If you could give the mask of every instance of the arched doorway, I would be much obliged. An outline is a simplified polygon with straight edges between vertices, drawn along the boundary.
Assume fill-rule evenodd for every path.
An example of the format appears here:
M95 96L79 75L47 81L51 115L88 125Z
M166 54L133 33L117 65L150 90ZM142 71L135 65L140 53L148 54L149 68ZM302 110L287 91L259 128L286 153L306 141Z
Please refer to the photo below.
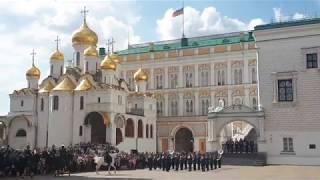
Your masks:
M99 144L103 144L106 143L106 126L104 123L104 119L102 115L100 113L96 112L92 112L88 114L85 119L85 125L90 125L91 127L91 143Z
M226 124L221 128L220 135L220 144L224 151L228 153L249 152L257 152L257 133L255 127L249 123L248 122L239 120L240 121L233 121Z
M193 148L194 140L192 132L187 128L181 128L176 132L175 137L175 151L180 152L184 151L185 152L193 152Z
M123 141L123 139L122 132L120 128L116 128L116 145L117 145Z

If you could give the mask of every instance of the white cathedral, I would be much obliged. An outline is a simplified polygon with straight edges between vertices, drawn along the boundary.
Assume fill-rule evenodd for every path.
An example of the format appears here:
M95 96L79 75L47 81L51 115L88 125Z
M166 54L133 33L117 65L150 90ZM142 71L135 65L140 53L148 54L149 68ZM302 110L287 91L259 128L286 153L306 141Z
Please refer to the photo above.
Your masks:
M107 142L117 146L121 150L128 151L132 149L136 149L140 151L156 151L156 127L156 118L155 99L150 94L146 92L146 82L148 77L141 68L134 74L135 84L135 91L129 91L126 83L123 79L119 78L119 70L121 67L118 56L110 51L101 62L96 48L98 40L96 33L89 28L84 17L83 24L72 34L72 41L75 57L74 64L68 68L64 66L65 62L63 53L58 49L58 38L56 51L51 54L50 61L50 75L39 82L40 76L40 71L33 62L32 67L26 72L26 76L28 87L20 90L15 90L10 96L10 111L8 115L10 129L8 133L8 144L15 148L23 148L27 145L40 148L63 144L67 146L77 144L82 142L103 143ZM34 51L32 54L34 59Z

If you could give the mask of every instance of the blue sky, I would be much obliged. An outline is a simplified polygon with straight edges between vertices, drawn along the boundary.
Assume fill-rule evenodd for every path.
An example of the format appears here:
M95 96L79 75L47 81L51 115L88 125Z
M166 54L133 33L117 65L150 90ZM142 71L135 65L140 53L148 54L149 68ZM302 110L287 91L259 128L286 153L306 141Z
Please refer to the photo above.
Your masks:
M126 48L129 31L130 43L138 43L171 39L181 37L181 17L171 18L172 12L182 6L182 1L166 0L158 0L128 1L120 0L116 1L90 0L18 0L2 0L0 4L0 52L1 56L0 65L0 70L3 74L0 78L0 115L8 114L9 108L9 94L14 90L26 87L25 72L30 67L31 61L30 51L34 48L37 53L36 58L36 64L41 70L41 80L48 75L49 58L55 47L54 40L58 34L61 39L61 48L67 60L72 58L71 36L73 31L78 28L82 20L80 12L84 5L89 9L88 18L88 25L99 35L99 46L105 45L107 38L114 37L116 49ZM312 17L319 14L320 0L196 0L185 0L185 30L188 37L253 29L254 25L269 23L273 18L273 21L282 21Z

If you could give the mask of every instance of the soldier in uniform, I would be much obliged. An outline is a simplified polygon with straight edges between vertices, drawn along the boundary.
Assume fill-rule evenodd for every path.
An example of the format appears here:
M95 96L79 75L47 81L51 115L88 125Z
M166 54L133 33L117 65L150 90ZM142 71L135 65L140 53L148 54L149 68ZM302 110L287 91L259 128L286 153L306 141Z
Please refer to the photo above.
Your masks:
M205 163L207 171L209 171L209 158L208 153L206 153L205 158Z
M161 158L161 162L162 170L165 171L166 167L166 159L164 158L166 158L164 153L163 153Z
M205 160L204 155L201 155L201 160L200 158L201 165L201 169L203 173L205 170Z
M187 157L188 167L189 165L189 171L191 171L192 167L192 161L193 159L190 153L189 153Z
M157 157L158 159L157 154L154 154L153 157L153 167L155 171L157 168L157 163L158 165L157 161Z
M171 159L170 154L167 154L166 159L165 157L166 164L165 162L166 166L166 171L169 172L170 171L171 163Z
M201 162L201 156L199 152L197 154L197 160L198 170L200 170Z
M29 175L31 176L29 177L33 177L32 170L31 172L32 162L32 153L30 149L30 147L28 144L27 146L23 153L24 165L25 165L24 170L24 176L28 174Z
M147 158L148 163L148 167L150 171L152 170L153 162L153 158L151 154L148 154L148 160Z
M184 155L182 154L180 154L179 162L180 164L180 170L183 170L184 160Z
M196 153L193 153L193 170L196 171L197 158Z
M179 170L180 158L179 154L175 154L175 171L178 171Z
M213 171L213 167L214 161L213 154L211 153L210 152L209 162L211 171L212 169Z

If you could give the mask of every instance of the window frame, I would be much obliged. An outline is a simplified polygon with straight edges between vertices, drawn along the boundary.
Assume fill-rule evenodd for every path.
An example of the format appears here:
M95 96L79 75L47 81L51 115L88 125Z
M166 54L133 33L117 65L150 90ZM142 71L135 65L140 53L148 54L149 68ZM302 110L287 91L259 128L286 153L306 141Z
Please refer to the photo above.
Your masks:
M313 69L318 68L318 53L314 52L312 53L306 53L306 58L305 56L306 60L306 68L309 69ZM311 66L309 66L310 64L308 63L311 63Z
M278 102L293 102L293 94L294 96L293 87L293 80L291 79L279 79L278 82ZM281 98L282 92L281 94L281 89L284 89L284 99ZM287 86L287 85L289 81L291 85L289 86ZM282 88L281 85L283 81L284 85ZM288 92L291 88L291 92L292 93ZM289 98L290 96L291 94L291 99Z

